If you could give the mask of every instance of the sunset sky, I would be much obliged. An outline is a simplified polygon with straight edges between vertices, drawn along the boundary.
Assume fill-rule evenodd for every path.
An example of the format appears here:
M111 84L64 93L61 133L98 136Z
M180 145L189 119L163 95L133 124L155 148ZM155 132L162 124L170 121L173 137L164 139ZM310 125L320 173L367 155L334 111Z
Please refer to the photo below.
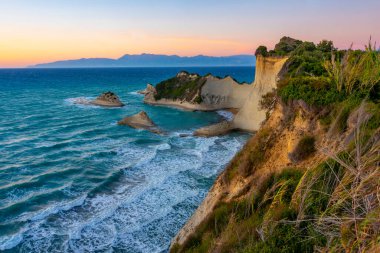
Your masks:
M269 0L263 1L247 0L96 0L0 0L0 67L23 67L32 64L67 59L98 57L118 58L125 54L153 53L158 54L177 54L183 56L189 56L201 54L219 56L238 54L253 54L256 47L262 44L272 47L284 35L315 42L325 39L333 40L339 48L348 48L352 42L356 48L363 48L370 36L380 43L380 0Z

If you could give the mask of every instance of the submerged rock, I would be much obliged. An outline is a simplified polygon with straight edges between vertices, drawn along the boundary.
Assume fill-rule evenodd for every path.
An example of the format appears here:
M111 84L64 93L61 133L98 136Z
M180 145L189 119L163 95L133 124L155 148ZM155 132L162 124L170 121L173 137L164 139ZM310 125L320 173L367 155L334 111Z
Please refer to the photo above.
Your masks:
M147 130L154 133L160 134L162 133L161 131L156 125L143 110L137 114L130 116L126 117L118 122L118 125L126 125L136 129L142 129Z
M226 134L231 131L234 130L232 123L229 121L222 121L222 122L212 125L201 128L195 131L193 134L195 136L209 137L222 135Z
M102 94L98 97L95 100L91 101L91 104L100 106L111 107L121 107L125 105L120 101L120 100L118 96L114 93L110 91L109 91Z

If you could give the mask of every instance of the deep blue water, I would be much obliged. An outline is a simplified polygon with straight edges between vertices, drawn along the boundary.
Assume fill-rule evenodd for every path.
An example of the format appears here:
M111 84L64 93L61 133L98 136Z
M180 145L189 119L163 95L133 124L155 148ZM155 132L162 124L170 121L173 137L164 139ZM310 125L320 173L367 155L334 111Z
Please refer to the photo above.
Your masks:
M183 68L122 68L114 69L0 69L0 251L17 252L166 252L172 238L199 205L217 176L228 162L247 140L248 134L236 133L222 137L205 138L179 137L180 133L190 133L196 128L220 121L221 115L215 112L191 112L165 107L148 106L142 103L143 97L135 92L145 88L147 83L155 84L174 75ZM117 120L145 109L155 123L168 133L160 137L149 132L116 125ZM110 90L116 92L127 106L115 109L77 105L72 102L79 97L94 98L101 93ZM254 76L254 68L244 67L223 68L187 68L188 71L203 74L210 73L220 76L231 75L238 80L251 82Z

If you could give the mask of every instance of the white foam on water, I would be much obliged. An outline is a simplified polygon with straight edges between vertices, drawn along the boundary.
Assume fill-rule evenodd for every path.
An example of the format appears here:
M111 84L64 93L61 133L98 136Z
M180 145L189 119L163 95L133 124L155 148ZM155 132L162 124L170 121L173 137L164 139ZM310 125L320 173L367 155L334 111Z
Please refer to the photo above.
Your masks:
M171 148L170 144L166 143L162 144L161 144L157 146L157 150L161 150L161 151L170 149Z
M219 110L216 112L226 120L228 121L232 121L234 118L234 114L232 112L224 110Z
M70 183L69 183L62 186L54 188L47 189L45 188L38 188L34 187L31 191L31 189L27 190L22 190L18 188L15 188L7 193L7 197L6 198L2 200L1 207L2 209L7 208L13 205L26 201L31 198L34 197L41 195L48 194L56 191L63 190L72 184Z
M70 98L64 99L64 104L70 106L76 106L82 109L93 109L97 108L110 109L119 109L119 107L105 107L92 104L91 105L91 101L95 99L95 97L73 97L75 98Z
M145 95L143 94L142 94L137 91L133 91L128 93L129 94L137 96L141 96L140 97Z
M73 98L68 98L64 100L65 104L70 105L84 105L89 106L91 101L92 100L96 98L92 97L75 97Z
M27 219L32 221L41 220L49 216L49 215L56 214L61 211L67 211L73 208L74 207L79 206L83 204L86 198L86 194L82 196L77 198L73 200L49 206L42 211L40 211L29 218Z
M46 251L49 247L53 247L57 237L63 237L63 245L56 251L73 252L99 251L106 252L116 248L128 252L161 252L167 249L171 238L179 227L191 214L195 205L199 204L206 193L208 188L198 188L197 178L215 176L234 154L241 145L236 139L228 137L198 138L190 136L186 138L179 138L179 134L164 136L161 143L145 145L131 141L124 143L118 143L122 147L116 150L115 169L122 165L125 169L110 190L101 190L93 195L85 195L74 201L52 206L29 219L28 231L19 235L17 244L8 244L12 248L21 243L23 248L35 251ZM55 219L46 219L53 214Z
M15 247L20 243L22 242L23 238L23 237L22 233L17 233L19 234L16 234L9 236L0 237L0 251L11 249Z

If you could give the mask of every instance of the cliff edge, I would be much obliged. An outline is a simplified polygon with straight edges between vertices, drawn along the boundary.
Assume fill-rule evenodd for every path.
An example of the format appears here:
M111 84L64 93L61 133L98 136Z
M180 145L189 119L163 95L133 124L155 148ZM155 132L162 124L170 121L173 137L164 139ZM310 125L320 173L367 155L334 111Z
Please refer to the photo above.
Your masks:
M260 108L260 101L263 95L268 93L272 91L277 88L277 82L280 78L278 76L285 64L288 59L286 56L282 57L265 57L258 54L256 62L256 67L255 80L251 88L248 96L245 100L244 104L238 113L235 117L233 121L233 127L237 129L253 132L258 130L261 124L266 118L266 111Z
M233 122L242 129L253 130L258 129L256 133L236 155L217 179L202 203L172 241L170 252L359 252L375 252L379 251L380 183L379 153L380 147L380 54L369 44L365 51L337 50L331 41L321 41L318 45L285 37L269 53L264 45L258 49L262 57L257 76L257 86L253 85L252 90L258 89L247 100ZM256 124L256 109L262 109L268 115L261 124ZM268 71L272 76L259 75ZM264 97L254 97L260 92Z

